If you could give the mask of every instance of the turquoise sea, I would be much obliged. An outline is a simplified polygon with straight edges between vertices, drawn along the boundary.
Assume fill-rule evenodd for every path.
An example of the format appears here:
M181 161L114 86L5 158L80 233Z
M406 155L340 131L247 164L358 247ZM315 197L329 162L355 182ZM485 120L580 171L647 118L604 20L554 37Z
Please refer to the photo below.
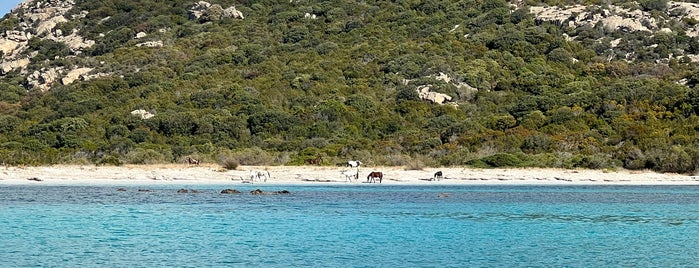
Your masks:
M399 186L379 185L323 186L235 185L244 193L233 195L219 193L230 186L131 186L120 192L116 186L18 186L0 186L0 267L697 267L699 261L699 186ZM252 195L248 192L257 188L267 191L289 190L289 195ZM199 193L177 193L178 188L197 189Z

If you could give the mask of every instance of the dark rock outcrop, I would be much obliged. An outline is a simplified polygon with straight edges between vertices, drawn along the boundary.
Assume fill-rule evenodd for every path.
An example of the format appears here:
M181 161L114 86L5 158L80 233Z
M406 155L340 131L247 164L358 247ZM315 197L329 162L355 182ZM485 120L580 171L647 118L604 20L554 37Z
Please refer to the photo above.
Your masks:
M270 192L265 192L259 189L257 189L250 192L253 195L276 195L285 194L289 194L291 193L287 190L276 191Z
M260 195L265 194L262 190L258 189L256 189L250 192L253 195Z
M241 192L239 190L233 189L225 189L220 192L222 194L240 194Z

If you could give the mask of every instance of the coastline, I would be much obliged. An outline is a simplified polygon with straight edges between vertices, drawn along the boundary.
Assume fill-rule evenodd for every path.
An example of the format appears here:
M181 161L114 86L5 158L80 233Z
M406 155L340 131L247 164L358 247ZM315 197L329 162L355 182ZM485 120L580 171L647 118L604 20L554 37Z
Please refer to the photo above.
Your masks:
M365 184L369 172L379 171L384 174L382 184L389 185L699 185L699 176L692 176L670 173L658 173L650 171L637 171L621 170L609 171L601 170L533 168L511 168L481 169L464 167L424 168L420 170L407 170L403 167L360 167L357 181L348 182L342 171L355 169L344 167L318 166L240 166L235 170L227 170L217 165L205 165L197 166L182 164L168 164L166 165L131 165L117 166L63 165L31 167L0 167L0 186L9 185L112 185L116 186L143 185L266 185L358 185ZM265 181L250 181L250 172L267 170L271 176ZM442 171L444 178L440 180L430 180L436 171Z

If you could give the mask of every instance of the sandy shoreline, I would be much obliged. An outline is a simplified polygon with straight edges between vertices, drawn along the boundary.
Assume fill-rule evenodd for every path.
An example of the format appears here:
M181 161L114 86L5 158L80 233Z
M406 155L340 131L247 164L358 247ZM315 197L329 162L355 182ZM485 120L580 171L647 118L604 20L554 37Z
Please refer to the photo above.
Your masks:
M533 168L523 169L476 169L461 167L435 168L425 168L421 170L407 170L402 167L360 167L358 181L347 182L347 177L340 172L353 169L344 167L288 166L240 166L235 170L227 170L214 165L191 166L180 164L170 165L129 165L117 167L109 166L79 166L63 165L39 167L0 167L0 185L32 184L37 185L152 185L210 184L223 185L250 184L291 185L364 184L370 171L381 171L384 175L383 184L398 185L699 185L699 177L676 174L664 174L647 171L636 171L620 170L616 171L548 169ZM254 170L267 170L271 176L266 182L250 181L250 172ZM436 171L442 171L445 178L437 181L429 180Z

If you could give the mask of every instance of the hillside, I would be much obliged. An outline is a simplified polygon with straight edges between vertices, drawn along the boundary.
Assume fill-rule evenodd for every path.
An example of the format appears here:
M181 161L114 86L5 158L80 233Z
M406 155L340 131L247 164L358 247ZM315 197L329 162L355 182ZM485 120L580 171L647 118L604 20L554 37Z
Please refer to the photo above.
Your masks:
M6 165L32 165L66 163L124 164L182 162L188 156L208 162L260 165L296 165L320 156L325 166L356 158L371 165L447 166L470 165L481 167L514 166L651 169L663 172L693 173L699 165L699 95L695 90L699 49L699 4L661 1L585 3L572 2L438 1L242 1L28 0L0 21L0 155Z

